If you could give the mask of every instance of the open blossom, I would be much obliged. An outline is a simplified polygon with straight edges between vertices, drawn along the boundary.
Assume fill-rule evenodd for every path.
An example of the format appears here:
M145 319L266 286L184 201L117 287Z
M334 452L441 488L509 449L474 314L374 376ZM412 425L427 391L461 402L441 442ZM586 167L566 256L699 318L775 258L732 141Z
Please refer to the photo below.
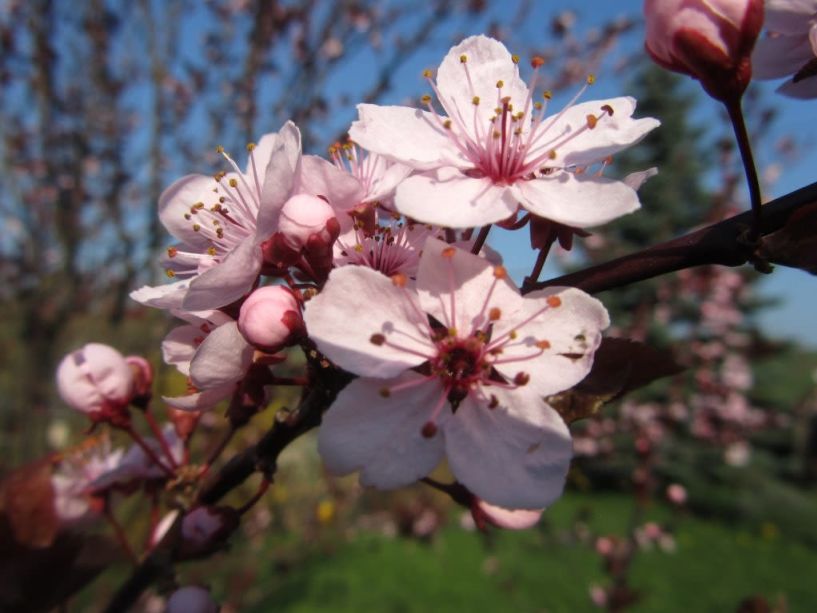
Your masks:
M222 152L234 171L213 176L189 175L178 180L165 190L160 198L159 215L164 227L182 243L168 249L166 263L168 275L182 283L177 290L183 292L183 307L189 311L221 307L237 300L249 291L265 265L263 245L277 232L282 211L290 199L306 194L325 197L341 211L359 199L360 185L332 164L314 156L301 156L300 130L291 122L287 122L278 133L267 134L255 145L248 146L249 160L243 172L226 153Z
M779 92L794 98L817 98L817 0L767 0L765 4L765 25L768 35L758 41L752 58L755 76L760 79L774 79L792 75L790 79L780 86Z
M361 376L344 389L325 415L319 435L319 450L330 471L343 474L360 470L362 483L386 489L406 485L428 474L445 455L456 478L485 502L512 509L542 509L560 495L571 455L571 437L561 417L543 399L576 384L587 374L609 318L601 303L576 289L550 288L521 297L502 267L434 239L428 239L422 254L415 286L401 273L390 278L366 267L348 266L334 270L322 292L307 304L304 318L310 336L326 356L348 371Z
M747 87L752 75L751 53L763 23L763 0L645 0L644 7L646 26L646 49L656 62L668 69L689 75L699 80L706 91L717 100L728 101L738 99Z
M534 58L535 77L529 89L519 76L518 62L500 42L483 36L473 36L451 49L440 66L435 81L426 73L443 113L438 112L431 96L423 97L429 111L397 106L358 105L359 118L350 129L351 138L365 148L420 171L401 182L396 190L395 205L399 212L420 221L446 227L467 228L500 221L511 217L520 205L533 214L572 227L598 226L640 207L635 190L624 183L585 170L592 165L604 165L610 156L636 143L660 123L654 119L632 119L635 103L631 97L571 104L554 115L546 116L547 99L542 103L535 99L536 78L543 59Z

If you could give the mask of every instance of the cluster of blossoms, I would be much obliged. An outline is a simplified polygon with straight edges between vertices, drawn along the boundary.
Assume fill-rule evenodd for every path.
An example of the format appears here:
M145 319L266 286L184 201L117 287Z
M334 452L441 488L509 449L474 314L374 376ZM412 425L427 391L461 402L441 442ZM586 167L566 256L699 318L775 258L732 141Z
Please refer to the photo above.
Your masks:
M318 450L332 473L359 472L362 483L381 488L403 487L427 476L444 459L480 522L512 526L534 523L540 511L560 495L573 450L567 425L545 399L575 385L587 375L609 319L601 302L576 289L554 287L521 295L496 254L483 244L491 224L514 230L529 224L533 245L546 250L555 239L569 245L572 236L638 209L637 188L655 169L617 179L606 174L612 156L642 139L659 122L634 118L635 102L631 97L577 103L586 86L565 106L549 114L550 93L536 90L542 59L533 57L530 86L521 79L520 60L494 39L476 35L450 50L434 77L429 70L424 75L435 96L422 96L423 109L362 105L350 130L351 142L330 147L330 160L302 153L299 130L292 122L250 146L243 170L220 148L230 170L213 176L187 175L166 188L159 201L160 220L179 243L169 248L164 263L172 283L133 291L135 301L168 311L185 322L168 334L162 345L163 358L188 378L188 393L163 399L172 410L196 416L227 400L230 423L240 426L267 405L276 384L316 385L322 369L309 367L303 377L281 377L274 372L296 346L354 377L324 414ZM128 428L127 404L135 404L130 369L122 359L96 360L88 346L85 360L69 356L61 368L61 389L66 400L100 420ZM172 473L182 463L168 457L162 466Z

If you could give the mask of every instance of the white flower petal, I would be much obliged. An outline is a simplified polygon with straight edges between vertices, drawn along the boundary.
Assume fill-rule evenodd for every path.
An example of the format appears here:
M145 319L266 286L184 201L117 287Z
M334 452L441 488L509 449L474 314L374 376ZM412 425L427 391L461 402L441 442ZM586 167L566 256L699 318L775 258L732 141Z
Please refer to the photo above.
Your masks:
M389 201L391 200L398 185L413 172L412 168L403 164L388 162L381 156L377 156L377 154L369 154L370 158L375 156L375 160L373 163L385 169L380 172L373 173L372 182L365 196L366 202L381 201Z
M539 396L545 396L566 390L581 381L589 372L592 366L594 354L602 339L601 331L609 326L609 316L601 302L578 289L555 287L532 292L523 298L523 307L513 316L518 319L513 327L517 334L516 338L504 345L499 360L519 360L504 364L499 362L495 368L509 380L513 380L517 373L523 372L531 376L527 386L535 390ZM535 343L547 340L550 346L541 352ZM549 306L548 299L554 304L559 306ZM522 359L527 356L538 356L530 359ZM558 296L558 303L552 302Z
M229 398L236 391L236 383L232 383L184 396L172 397L163 396L163 401L173 408L188 411L203 411L212 409L220 402Z
M193 384L200 389L207 389L239 381L244 376L252 362L255 348L247 342L239 331L236 322L229 322L213 330L199 347L190 365L190 374Z
M451 246L434 238L429 238L424 246L417 277L417 291L423 311L432 315L443 324L457 329L459 336L464 338L473 330L484 326L490 307L500 305L506 315L522 307L522 298L509 279L494 279L494 264L485 259L456 248L450 258L441 254ZM452 298L457 312L455 320L450 322ZM489 291L496 281L496 285L491 293L490 300L486 306ZM506 321L507 317L502 317L501 322Z
M817 14L817 2L813 0L765 0L764 13L764 25L770 32L776 32L786 35L803 33L808 27L809 20Z
M245 239L238 247L226 256L222 262L193 279L183 302L183 309L194 311L215 308L227 305L239 299L251 289L257 278L261 267L262 255L260 247L250 239Z
M166 335L161 344L163 358L166 364L173 365L185 376L189 376L190 372L190 362L193 358L195 354L197 346L197 341L201 342L205 335L198 325L185 325L174 328Z
M567 171L557 174L519 182L513 188L522 204L526 209L538 216L569 226L581 228L598 226L641 208L636 191L623 182L603 177L576 175Z
M212 176L193 174L178 179L162 192L159 199L159 217L162 223L169 233L182 242L196 249L202 251L210 245L209 240L202 234L193 230L194 220L185 218L185 215L191 216L191 207L195 204L201 203L208 209L219 201L219 195L215 190L217 185Z
M659 120L652 118L633 119L631 114L635 111L636 101L630 97L620 97L611 99L590 101L572 106L556 119L548 118L544 119L545 125L553 120L553 125L548 127L546 139L534 148L540 153L556 148L556 162L566 166L586 166L600 161L620 151L637 143L652 130L661 125ZM563 144L559 145L566 136L577 133L587 125L587 115L598 116L605 113L601 108L608 105L615 113L611 116L605 115L598 120L595 128L585 130Z
M796 72L815 56L813 52L806 33L793 36L767 36L758 40L752 57L752 77L759 79L773 79L790 75Z
M443 98L442 102L452 117L457 115L451 105L459 109L459 115L465 119L464 126L471 138L476 139L473 122L469 120L475 111L484 119L483 125L495 114L493 110L501 105L500 98L509 97L515 111L523 111L528 97L528 89L519 76L518 68L514 63L510 52L499 41L482 35L468 37L450 50L441 63L436 76L437 87ZM474 108L473 100L475 96L479 98L478 109ZM503 83L501 94L497 87L499 80ZM466 64L461 63L462 55L466 57Z
M307 155L302 158L301 169L295 189L296 193L305 193L326 198L334 210L338 213L345 212L361 203L364 193L363 187L355 177L337 167L333 164L317 156Z
M503 220L511 216L517 210L517 200L510 193L507 187L496 185L488 178L472 178L451 167L446 167L438 170L409 177L398 186L395 198L395 208L400 212L420 222L451 228L465 228L481 226Z
M780 93L795 99L809 99L817 97L817 77L810 77L794 83L791 79L776 89Z
M333 270L322 292L306 304L304 319L309 335L321 352L343 369L362 376L377 377L393 377L405 370L423 363L433 351L427 332L427 322L423 321L417 298L411 290L397 288L391 279L374 270L359 266L346 266ZM392 347L387 343L376 345L370 341L374 334L380 334L407 350Z
M514 509L543 509L560 497L572 454L572 443L568 429L559 415L531 390L524 387L513 390L485 387L483 392L493 394L499 403L495 409L489 409L485 401L476 400L472 394L461 404L456 413L445 425L444 432L448 462L455 477L479 497L491 504ZM521 420L512 416L509 408L520 404L533 406L525 412L536 416L535 422Z
M380 392L386 385L396 385L421 378L417 373L409 372L397 378L387 380L363 378L354 380L343 390L324 416L318 436L318 450L330 472L341 475L361 470L360 483L384 489L389 489L407 485L427 475L443 459L444 441L440 434L430 438L423 437L420 430L429 418L431 409L443 393L442 386L435 379L395 393L384 399Z
M180 309L190 285L190 279L179 281L158 286L144 286L130 293L130 298L137 302L146 306L163 309Z
M543 509L532 510L520 509L509 509L490 504L484 501L480 500L475 503L478 509L490 523L497 527L514 530L523 530L528 529L536 525L542 517Z
M261 199L256 226L256 241L261 242L270 237L277 227L280 210L291 195L300 169L301 151L301 137L300 132L293 122L287 121L279 132L275 141L271 143L269 160L264 170L259 168L259 172L263 173L263 183L261 191Z
M381 106L369 104L359 104L357 108L359 113L359 119L353 123L349 130L350 138L364 148L394 161L403 163L413 168L422 170L434 168L444 165L462 164L463 160L436 118L428 112L408 107L398 106Z

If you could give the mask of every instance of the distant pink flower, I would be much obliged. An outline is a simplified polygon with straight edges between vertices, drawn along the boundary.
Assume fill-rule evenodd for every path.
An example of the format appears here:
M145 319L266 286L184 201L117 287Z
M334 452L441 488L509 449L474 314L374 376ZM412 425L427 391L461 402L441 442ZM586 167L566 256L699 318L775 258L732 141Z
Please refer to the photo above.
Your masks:
M342 368L361 376L346 387L324 417L319 436L319 450L330 471L343 474L360 470L362 483L385 489L406 485L428 474L445 455L457 480L486 502L511 509L543 509L560 495L571 455L570 435L563 420L542 398L573 386L587 374L609 318L601 303L576 289L550 288L521 297L502 268L434 239L428 239L422 254L415 287L403 274L389 278L365 267L347 266L334 270L322 292L307 303L304 319L310 336L321 352Z
M666 492L667 499L672 503L676 505L681 506L686 503L688 495L686 489L682 485L675 483L668 485Z
M794 98L817 98L817 0L765 0L765 25L768 35L759 40L752 59L756 78L763 79L774 79L791 75L793 76L778 88L779 92Z
M535 80L529 90L519 76L518 62L499 41L483 36L473 36L451 49L438 69L436 83L428 72L427 78L445 115L436 111L431 95L423 98L429 111L397 106L358 105L359 118L350 129L350 137L366 149L420 171L398 184L394 203L399 212L419 221L446 227L465 228L501 221L514 215L519 205L536 215L568 226L585 227L600 225L640 207L635 190L624 183L583 171L589 166L603 163L612 155L638 142L660 122L651 118L632 120L636 101L627 97L569 105L553 116L545 117L546 105L534 100ZM533 61L537 70L542 62L538 59Z
M207 589L196 586L186 586L178 589L173 592L167 602L166 613L218 613L220 607L212 597Z
M687 74L699 80L707 92L716 99L727 101L739 98L747 86L752 76L751 53L763 22L763 0L645 0L644 7L646 26L646 48L655 61L670 70Z
M133 394L134 388L134 373L125 358L115 349L107 345L96 343L89 343L65 356L58 366L56 376L59 394L68 405L94 419L115 419L125 412Z

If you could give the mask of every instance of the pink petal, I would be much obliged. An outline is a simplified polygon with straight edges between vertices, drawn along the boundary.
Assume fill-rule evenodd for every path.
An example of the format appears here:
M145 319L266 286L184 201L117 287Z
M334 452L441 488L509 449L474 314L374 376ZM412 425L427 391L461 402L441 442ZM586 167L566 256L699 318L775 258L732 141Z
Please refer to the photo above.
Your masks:
M804 32L798 35L790 36L767 36L758 40L752 57L752 76L758 79L773 79L793 74L813 58L815 54L812 49L807 36Z
M517 199L511 195L507 187L494 184L489 178L471 178L450 166L439 170L411 176L398 186L395 197L395 206L398 211L420 222L451 228L467 228L480 226L506 219L517 210Z
M804 33L808 28L810 20L817 14L817 3L813 0L765 0L764 13L764 27L769 31L789 35Z
M296 192L325 197L336 212L345 212L360 204L364 195L364 188L357 179L348 173L341 170L333 164L317 156L307 155L302 158L301 172L295 190Z
M222 262L193 279L183 303L183 307L188 310L195 311L215 308L227 305L237 300L250 291L258 276L261 267L262 255L260 247L250 239L245 239L238 247L226 256Z
M209 246L209 240L200 233L193 230L194 223L192 219L186 219L184 215L191 215L191 208L194 204L203 203L207 209L218 202L219 195L213 191L217 185L212 176L193 174L178 179L162 192L159 199L159 218L169 233L179 240L201 252Z
M623 182L603 177L578 175L568 172L562 172L557 174L519 182L512 188L525 208L538 216L570 226L581 228L599 226L640 208L640 203L636 192Z
M478 500L475 504L479 512L492 524L497 527L514 530L523 530L528 529L536 525L542 517L543 509L532 510L520 509L509 509L490 504L482 500Z
M599 162L612 155L637 143L661 123L655 118L632 119L636 104L636 100L627 96L611 99L591 101L575 105L566 110L547 130L547 141L536 147L537 152L544 152L556 147L556 162L566 166L584 166ZM578 132L587 125L587 115L598 116L605 113L601 108L608 105L615 113L611 116L605 115L599 119L594 129L585 130L564 144L559 145L565 136ZM546 125L553 119L547 118L543 121Z
M144 286L130 293L130 298L137 302L146 306L163 309L180 309L190 285L190 279L185 280L158 286Z
M263 177L263 184L261 192L261 201L257 219L256 232L256 240L260 242L270 237L277 227L279 213L284 204L292 194L300 168L301 146L301 138L299 129L289 120L281 129L276 140L272 145L269 160L265 168L259 170Z
M442 252L449 250L449 245L437 239L428 238L424 246L417 277L417 291L423 311L432 315L443 324L457 329L460 336L465 337L473 330L485 325L490 307L501 305L505 315L500 321L507 321L507 315L522 307L522 299L509 279L495 279L495 266L490 261L457 248L451 257L445 257ZM452 291L456 310L456 321L451 321ZM486 305L486 300L495 282L495 286Z
M239 381L244 376L252 362L255 348L247 342L239 331L236 322L231 322L220 326L211 332L199 347L190 365L190 374L193 384L199 389L207 389Z
M498 105L499 96L496 84L502 80L501 97L510 97L515 111L522 111L525 107L529 90L519 76L518 68L514 63L510 52L499 41L482 35L468 37L450 50L441 63L436 76L436 82L449 116L457 116L453 108L459 108L459 115L466 118L471 118L475 111L473 101L475 95L481 101L476 113L487 122L494 114L494 110ZM465 127L472 138L476 139L472 121L465 121ZM463 54L468 59L465 65L460 61ZM470 73L470 84L468 79Z
M200 392L177 397L172 397L162 396L163 400L170 406L177 409L187 411L203 411L212 409L220 402L229 398L235 392L236 386L235 382Z
M777 90L780 93L795 99L806 99L817 98L817 77L809 77L798 82L788 81L779 87Z
M360 470L361 484L387 489L408 485L430 473L443 457L444 441L440 434L430 438L423 437L421 431L429 416L431 408L444 391L436 379L395 393L385 399L381 394L382 388L420 379L416 373L408 372L397 378L387 380L363 378L354 380L344 389L324 416L318 435L318 450L330 472L341 475Z
M374 270L359 266L348 266L333 270L322 292L306 304L304 319L308 333L321 352L343 369L362 376L387 378L396 376L407 369L425 362L434 349L427 336L427 323L422 320L417 299L410 290L397 288L391 279ZM376 345L370 341L375 334L383 335L406 349L394 348L387 343Z
M369 104L359 104L357 108L359 113L359 119L353 123L349 131L350 138L363 148L397 162L401 162L413 168L422 170L435 168L444 165L464 164L461 155L451 142L445 130L434 116L422 110L399 106L381 106Z
M509 390L486 386L483 391L497 398L500 405L490 410L486 400L476 401L472 394L462 403L453 418L445 424L444 431L448 461L454 476L479 497L493 505L515 509L541 509L547 507L561 495L572 454L572 446L569 431L559 415L534 393L525 387ZM536 418L535 422L513 418L512 413L520 413L519 405L527 406L524 412Z
M197 346L197 339L200 343L205 335L198 325L185 325L174 328L167 334L161 344L163 358L166 364L173 365L185 376L189 376L190 372L190 362L193 358L195 354Z
M589 372L593 362L594 353L601 342L601 331L609 326L609 316L601 302L577 289L569 288L547 288L524 296L522 307L507 324L517 332L517 338L503 346L500 361L518 359L508 363L498 363L495 368L510 381L520 372L528 374L530 379L526 387L534 389L539 396L545 396L566 390L581 381ZM542 350L536 346L546 340L550 347ZM559 306L549 306L548 299L554 304ZM558 297L558 303L552 301L554 297Z

